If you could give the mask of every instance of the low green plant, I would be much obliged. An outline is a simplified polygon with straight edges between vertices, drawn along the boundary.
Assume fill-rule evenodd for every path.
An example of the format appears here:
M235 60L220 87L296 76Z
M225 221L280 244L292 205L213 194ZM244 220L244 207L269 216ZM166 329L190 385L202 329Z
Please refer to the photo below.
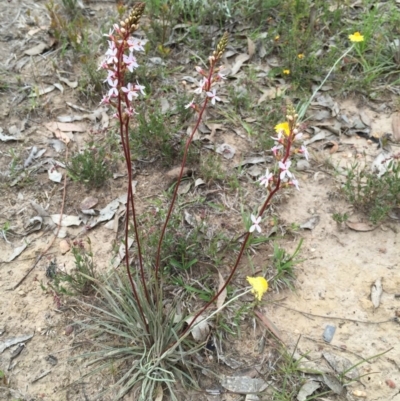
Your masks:
M88 237L86 247L82 241L75 242L75 243L72 247L72 253L74 258L75 268L69 273L58 270L55 262L51 262L46 271L46 275L50 280L49 285L58 295L92 295L95 291L94 283L97 275L92 251L90 239Z
M112 176L111 167L111 160L105 156L107 156L106 148L102 145L98 145L92 140L83 151L78 153L71 157L70 161L67 164L67 173L73 181L81 182L82 183L89 188L98 188L104 185L105 181Z
M339 225L340 225L347 221L349 217L347 213L341 213L337 212L339 213L333 213L332 215L332 219Z
M398 206L400 202L400 166L396 160L392 160L388 166L388 170L380 176L371 172L368 168L357 163L353 164L347 171L344 183L342 189L348 201L357 209L367 214L370 221L374 224L376 224L384 220L392 209Z
M278 289L288 288L293 289L294 283L296 277L294 268L298 264L304 261L298 258L298 256L303 242L302 238L293 253L289 254L275 242L274 246L274 250L272 263L274 268L276 271L275 275L269 280L272 286Z

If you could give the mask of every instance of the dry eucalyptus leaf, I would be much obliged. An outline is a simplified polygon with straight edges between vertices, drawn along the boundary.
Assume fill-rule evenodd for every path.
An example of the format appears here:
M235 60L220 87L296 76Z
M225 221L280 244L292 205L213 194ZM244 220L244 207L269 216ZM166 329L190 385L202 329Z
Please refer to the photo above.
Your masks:
M318 224L320 220L320 216L319 215L315 215L313 216L312 216L304 223L300 225L300 228L305 229L313 230Z
M231 159L234 157L236 150L234 147L226 143L220 145L216 148L216 152L223 155L223 157L227 159Z
M62 93L64 92L64 88L61 84L57 83L52 84Z
M44 88L38 88L40 89L36 91L32 91L30 95L27 97L35 97L44 95L51 92L55 89L55 87L54 85L50 85Z
M90 197L86 197L80 204L80 209L82 210L86 210L91 209L98 204L98 199L92 196L88 196Z
M358 370L356 367L352 368L355 364L348 359L342 356L333 354L329 352L323 352L322 355L335 372L339 374L346 372L345 376L349 378L354 380L358 379L360 375Z
M33 334L28 334L30 335L25 335L23 336L6 339L5 341L0 343L0 353L1 353L6 349L17 344L24 342L32 338L33 336Z
M10 262L20 255L27 247L28 245L28 243L24 243L24 244L14 249L11 255L8 257L7 262Z
M242 53L243 54L239 54L235 59L235 62L233 66L232 67L231 73L230 75L232 76L237 74L241 68L244 63L250 59L250 57L248 54Z
M85 132L86 128L81 125L72 123L66 123L53 121L45 124L44 125L49 131L54 132L58 131L69 132Z
M227 291L226 286L224 289L218 297L217 300L217 309L223 308L222 307L225 301L227 295ZM218 272L219 282L218 289L218 293L224 285L225 283L225 281L222 276L221 273Z
M343 393L344 389L343 385L340 382L337 377L331 374L324 374L322 375L324 383L325 383L335 394L340 395Z
M393 138L394 142L400 142L400 113L398 112L397 112L393 114L392 119L392 126Z
M78 85L78 81L74 81L72 82L65 78L59 76L59 80L69 86L70 88L75 89Z
M298 401L306 401L308 398L310 396L318 389L322 386L319 382L312 380L310 380L305 383L300 389L298 394L296 398L297 398Z
M190 180L183 180L185 181L181 181L180 185L177 191L178 195L183 195L189 192L189 191L191 187L192 183Z
M63 239L59 244L60 251L62 255L66 254L70 249L71 248L70 244L67 240Z
M346 221L346 225L351 229L355 231L364 232L373 231L378 226L373 226L373 225L369 223L359 222Z
M371 300L373 304L374 308L379 308L381 296L383 292L382 282L381 278L378 278L371 287Z
M49 169L48 172L49 179L54 182L60 183L62 181L62 177L63 177L61 172L57 171L58 170L54 167L53 167Z
M199 315L194 322L194 324L191 328L190 330L194 340L197 342L202 342L206 341L210 331L210 327L208 323L205 319L206 319L206 315ZM191 324L194 318L195 317L190 317L186 319L186 323L189 325Z
M252 58L255 52L256 48L255 44L248 36L247 38L248 45L248 49L249 59L251 59Z
M220 382L223 387L232 392L240 394L257 393L264 391L268 386L267 382L260 378L254 378L243 376L242 377L238 376L227 376L223 375Z
M24 51L24 54L31 56L38 55L48 48L48 44L47 44L43 42L39 42L38 44L33 47L29 49Z
M82 222L81 218L78 216L67 215L63 214L62 216L61 223L60 220L61 215L59 214L54 214L50 216L52 220L55 224L60 225L63 227L75 226L79 226Z

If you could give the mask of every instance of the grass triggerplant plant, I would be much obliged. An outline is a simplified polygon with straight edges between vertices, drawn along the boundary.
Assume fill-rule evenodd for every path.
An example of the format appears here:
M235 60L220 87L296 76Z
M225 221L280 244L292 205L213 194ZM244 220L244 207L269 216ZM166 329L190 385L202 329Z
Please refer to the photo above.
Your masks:
M297 116L293 107L289 106L286 121L276 126L275 146L271 149L277 163L271 171L267 170L258 183L265 188L266 196L259 210L250 216L251 224L247 227L237 258L224 282L213 296L195 313L188 318L175 313L175 303L166 308L167 302L163 295L164 271L161 266L163 245L176 201L191 143L209 104L215 105L220 99L216 92L216 83L225 79L218 67L218 63L226 49L228 38L227 32L222 36L213 54L209 57L207 69L195 67L201 78L200 84L194 92L194 98L186 107L195 110L197 118L185 145L178 177L158 242L155 260L145 260L138 221L132 182L130 121L135 115L133 101L145 89L138 83L127 82L127 76L139 66L133 52L143 50L143 42L131 35L138 29L139 20L144 10L144 3L137 3L127 18L119 24L115 24L108 35L109 45L105 59L100 67L108 72L107 80L110 89L101 102L115 108L114 116L117 121L127 170L127 196L125 232L124 236L126 275L115 272L100 289L101 304L91 307L96 316L88 318L84 325L87 329L110 336L105 342L98 344L99 350L85 355L94 359L91 363L99 363L99 367L90 373L96 372L108 366L118 366L114 396L118 400L134 387L137 400L149 400L159 384L170 391L171 399L175 399L173 383L176 379L190 378L191 367L195 366L190 356L199 348L188 340L190 332L217 313L210 314L208 310L219 298L233 278L251 238L255 232L262 232L262 216L270 206L274 196L282 188L292 186L299 188L299 184L291 170L291 157L296 153L308 156L307 149L299 143L302 135L297 124ZM258 302L268 287L268 282L262 277L249 277L248 281ZM129 254L128 239L131 225L136 243L137 269L131 267ZM225 306L218 305L218 312Z

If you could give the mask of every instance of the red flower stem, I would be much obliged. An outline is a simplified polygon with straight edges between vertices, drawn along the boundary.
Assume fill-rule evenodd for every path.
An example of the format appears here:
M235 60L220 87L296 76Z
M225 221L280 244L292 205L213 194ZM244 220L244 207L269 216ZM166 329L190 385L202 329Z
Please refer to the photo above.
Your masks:
M141 316L146 328L146 330L149 334L149 328L144 313L130 269L129 258L129 247L128 243L129 225L129 217L130 205L131 203L136 240L138 248L139 261L142 280L147 300L150 300L145 282L142 255L140 245L140 240L138 234L137 225L132 186L132 170L130 154L129 139L129 131L128 127L129 123L129 118L127 115L125 122L124 119L122 109L122 102L120 90L123 83L123 76L124 72L121 68L123 53L124 55L124 47L125 39L124 37L118 49L117 58L118 60L116 73L118 81L118 91L117 114L119 119L120 135L122 145L128 173L128 184L126 210L125 235L125 256L126 268L130 284L140 312ZM128 101L125 97L125 103Z
M224 284L220 289L214 296L194 317L191 322L185 329L182 333L181 337L191 328L196 321L199 316L206 311L211 304L218 299L218 298L222 293L230 282L234 275L239 265L240 261L242 257L251 233L247 232L244 238L239 254L233 267L227 279ZM281 179L279 175L275 187L269 194L262 207L257 217L262 216L265 211L270 205L271 200L281 187ZM293 139L293 127L291 127L290 134L288 137L286 152L283 160L284 164L288 158L290 154L290 150Z
M189 147L193 139L194 135L198 128L202 119L202 117L209 101L209 97L207 96L204 101L201 109L195 126L193 129L191 134L186 143L183 158L181 164L180 172L174 190L173 195L163 227L161 233L158 245L156 258L155 271L155 278L157 282L160 265L161 248L163 240L165 235L166 229L172 213L177 196L178 189L182 179L183 173L187 158ZM207 83L204 91L209 91L211 87L212 81L212 77L216 61L215 59L210 66L209 73L207 79Z

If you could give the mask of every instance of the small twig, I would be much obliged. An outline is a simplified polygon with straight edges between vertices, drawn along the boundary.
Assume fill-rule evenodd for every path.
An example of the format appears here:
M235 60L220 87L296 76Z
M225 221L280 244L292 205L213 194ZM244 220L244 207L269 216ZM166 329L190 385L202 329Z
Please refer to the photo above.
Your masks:
M379 324L391 322L395 321L395 318L391 318L383 321L379 321L375 322L371 321L364 321L360 320L341 317L333 316L322 315L314 314L302 311L277 303L276 304L276 305L286 309L289 310L305 315L313 317L317 317L327 319L342 320L349 321L354 323L373 324Z

